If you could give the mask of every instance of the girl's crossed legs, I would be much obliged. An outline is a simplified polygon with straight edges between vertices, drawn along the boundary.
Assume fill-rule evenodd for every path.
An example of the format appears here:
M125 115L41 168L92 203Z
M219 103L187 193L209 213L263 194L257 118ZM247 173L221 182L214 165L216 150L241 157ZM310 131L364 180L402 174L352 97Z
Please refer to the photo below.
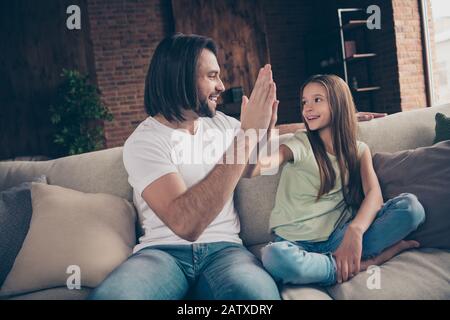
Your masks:
M349 223L340 228L336 230L325 243L301 242L292 242L284 240L272 242L262 249L262 261L264 266L275 279L285 284L317 284L325 286L336 284L336 264L332 254L339 246L342 240ZM418 243L414 241L402 241L407 235L418 228L425 220L425 212L417 197L412 194L404 193L384 203L370 227L363 236L363 246L361 271L366 269L370 265L378 265L388 260L403 250L418 247Z

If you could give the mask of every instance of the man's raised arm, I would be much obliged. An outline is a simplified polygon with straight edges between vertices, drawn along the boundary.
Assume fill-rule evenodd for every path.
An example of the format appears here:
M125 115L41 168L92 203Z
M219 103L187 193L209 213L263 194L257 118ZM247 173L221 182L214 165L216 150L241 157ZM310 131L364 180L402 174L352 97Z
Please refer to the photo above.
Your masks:
M246 156L240 163L228 164L217 164L206 177L191 188L187 188L179 173L170 173L160 178L146 187L142 193L142 197L157 215L175 234L184 239L192 242L196 240L221 211L231 196L245 168L251 153L256 146L258 142L253 139L244 139L244 143L238 143L238 137L234 137L234 142L226 153L233 152ZM272 109L276 96L276 88L272 78L272 72L269 64L261 69L249 100L244 98L241 114L241 128L245 131L251 129L267 129L272 115Z

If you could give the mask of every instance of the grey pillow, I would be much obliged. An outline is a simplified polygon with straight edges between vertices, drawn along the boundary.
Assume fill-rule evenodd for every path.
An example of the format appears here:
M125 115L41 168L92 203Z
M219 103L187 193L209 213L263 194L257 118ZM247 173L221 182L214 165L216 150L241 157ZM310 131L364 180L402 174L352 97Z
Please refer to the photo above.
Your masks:
M31 194L31 182L24 182L22 184L0 192L0 279L0 288L6 278L14 263L15 259L21 248L28 231L32 213ZM34 182L47 183L46 176L41 176L31 180Z
M414 193L424 207L426 216L425 222L407 238L419 241L422 247L430 247L450 249L450 141L443 141L432 146L419 148L395 153L376 153L373 158L374 167L378 177L385 200L392 198L404 192Z
M450 117L446 117L444 114L440 113L436 113L435 117L436 123L435 130L436 136L434 142L435 143L447 140L450 140Z

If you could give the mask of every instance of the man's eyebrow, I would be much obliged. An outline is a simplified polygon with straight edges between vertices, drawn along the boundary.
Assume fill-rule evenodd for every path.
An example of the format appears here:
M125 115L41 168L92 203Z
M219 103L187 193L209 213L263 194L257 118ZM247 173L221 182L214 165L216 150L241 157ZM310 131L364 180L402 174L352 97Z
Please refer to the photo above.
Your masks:
M210 74L214 73L219 74L220 72L220 70L216 69L212 69L214 70L211 70L207 73Z

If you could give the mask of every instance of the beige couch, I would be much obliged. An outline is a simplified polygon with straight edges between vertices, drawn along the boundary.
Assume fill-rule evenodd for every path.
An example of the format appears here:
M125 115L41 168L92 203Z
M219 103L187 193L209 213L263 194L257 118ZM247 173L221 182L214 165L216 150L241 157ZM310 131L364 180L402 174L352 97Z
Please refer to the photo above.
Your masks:
M314 287L287 286L282 289L282 298L287 299L450 299L450 251L426 248L405 252L380 267L380 289L368 289L367 282L371 274L363 272L348 282L325 289ZM132 201L132 190L127 181L127 175L122 162L122 147L42 162L0 162L0 190L44 173L47 177L49 184L91 193L108 193ZM439 111L450 117L450 106L446 106L394 114L384 118L360 124L360 138L370 146L373 153L381 151L391 152L431 145L434 138L434 114ZM241 219L242 230L241 237L250 250L259 256L259 249L271 239L268 230L268 219L274 200L279 175L242 180L236 189L235 200ZM49 288L12 297L12 299L84 299L92 288L84 287L80 290L69 290L62 285L56 288Z

